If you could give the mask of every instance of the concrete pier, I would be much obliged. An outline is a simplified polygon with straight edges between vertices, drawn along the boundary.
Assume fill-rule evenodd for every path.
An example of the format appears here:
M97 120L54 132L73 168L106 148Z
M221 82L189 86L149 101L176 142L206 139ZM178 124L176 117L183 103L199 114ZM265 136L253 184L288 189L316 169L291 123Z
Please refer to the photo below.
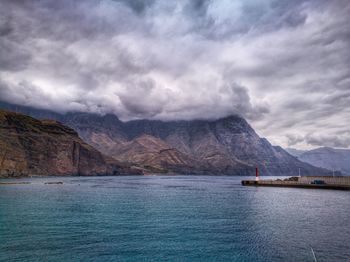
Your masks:
M257 180L243 180L242 183L243 186L257 186L278 187L287 187L304 188L325 189L346 190L350 190L350 177L345 177L335 176L337 177L329 176L305 176L301 177L292 177L285 179L267 180L269 179L256 181Z

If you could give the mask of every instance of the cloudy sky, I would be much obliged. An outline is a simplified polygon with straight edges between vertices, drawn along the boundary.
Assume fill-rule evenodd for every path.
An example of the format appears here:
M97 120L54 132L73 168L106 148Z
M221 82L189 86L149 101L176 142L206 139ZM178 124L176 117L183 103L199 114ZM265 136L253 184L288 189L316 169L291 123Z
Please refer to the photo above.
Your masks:
M216 118L238 113L246 118L261 136L265 136L274 144L299 148L311 148L321 146L350 147L350 2L346 0L185 0L181 1L153 0L146 1L138 0L0 0L0 100L63 112L76 111L114 113L124 120L139 118L171 120L175 119Z

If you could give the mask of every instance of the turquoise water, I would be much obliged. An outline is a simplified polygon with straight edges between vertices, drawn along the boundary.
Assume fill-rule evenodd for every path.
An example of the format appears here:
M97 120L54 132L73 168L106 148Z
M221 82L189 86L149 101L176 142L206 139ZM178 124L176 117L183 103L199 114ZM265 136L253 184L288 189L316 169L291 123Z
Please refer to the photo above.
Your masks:
M279 188L264 188L244 187L240 185L241 178L234 177L182 176L150 176L144 177L44 178L33 178L30 185L12 185L0 186L0 261L294 261L314 261L310 247L314 249L318 261L350 261L350 193L340 191ZM63 181L64 185L44 185L48 181Z

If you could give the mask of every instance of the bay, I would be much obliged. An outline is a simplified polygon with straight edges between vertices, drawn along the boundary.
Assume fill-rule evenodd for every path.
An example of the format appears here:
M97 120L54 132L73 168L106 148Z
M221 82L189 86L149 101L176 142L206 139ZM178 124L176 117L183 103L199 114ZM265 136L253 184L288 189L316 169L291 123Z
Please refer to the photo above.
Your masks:
M240 183L244 177L214 176L125 176L121 177L63 177L36 178L6 181L28 181L32 184L0 185L0 261L267 261L314 261L311 251L312 246L318 261L350 261L350 193L341 191L310 189L256 187L243 187ZM62 185L44 183L62 181Z

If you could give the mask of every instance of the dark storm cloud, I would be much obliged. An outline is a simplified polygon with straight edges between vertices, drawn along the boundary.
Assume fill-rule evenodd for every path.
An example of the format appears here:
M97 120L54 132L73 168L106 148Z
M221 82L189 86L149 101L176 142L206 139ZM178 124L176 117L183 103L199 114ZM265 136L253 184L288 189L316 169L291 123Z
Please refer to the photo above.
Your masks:
M187 5L185 8L189 11L189 15L198 16L202 17L207 15L207 13L208 5L210 4L210 0L194 0L192 1L188 1Z
M154 2L154 0L113 0L111 1L120 2L126 5L132 9L135 13L140 14L144 13L146 9L152 6Z
M247 0L231 1L189 0L173 1L151 0L91 0L81 1L61 0L23 1L3 0L0 4L0 100L66 112L72 110L102 113L114 113L123 119L145 118L166 119L218 118L231 114L239 114L248 119L261 135L266 136L276 144L304 147L321 145L348 146L350 111L350 26L350 2L343 0L327 1L323 0L265 1Z
M1 37L3 37L9 34L13 31L13 27L12 29L10 22L7 17L4 17L0 18L1 19L0 36Z

